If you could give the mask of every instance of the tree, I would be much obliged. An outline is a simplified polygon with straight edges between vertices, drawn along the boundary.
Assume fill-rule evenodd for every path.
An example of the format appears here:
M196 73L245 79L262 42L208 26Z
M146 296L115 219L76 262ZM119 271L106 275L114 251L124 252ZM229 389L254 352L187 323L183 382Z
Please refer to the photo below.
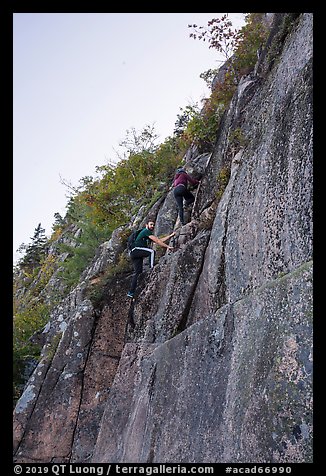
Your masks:
M37 268L40 264L42 259L46 253L46 248L48 241L45 235L45 230L41 226L40 222L36 228L35 228L33 237L31 239L32 241L30 245L26 245L22 244L19 248L19 250L26 250L25 254L20 263L19 263L21 267L26 267L32 269Z
M220 18L214 18L207 23L207 27L197 26L196 24L188 25L189 28L193 28L194 32L188 35L194 39L197 39L205 41L207 40L209 44L209 48L213 48L220 52L224 56L225 60L229 60L238 45L239 39L239 30L236 29L232 30L232 23L227 13Z
M180 108L181 114L178 114L173 133L178 137L182 135L188 124L195 114L199 114L199 108L197 104L193 105L194 106L189 105L184 108Z
M159 137L156 133L154 124L150 125L145 125L141 131L138 133L134 127L126 131L126 137L121 141L118 146L125 147L128 155L141 153L145 151L152 153L157 149L156 141Z
M56 212L54 215L55 220L52 226L52 228L54 231L58 229L58 228L60 229L64 227L65 226L65 222L64 218L59 214L61 213Z

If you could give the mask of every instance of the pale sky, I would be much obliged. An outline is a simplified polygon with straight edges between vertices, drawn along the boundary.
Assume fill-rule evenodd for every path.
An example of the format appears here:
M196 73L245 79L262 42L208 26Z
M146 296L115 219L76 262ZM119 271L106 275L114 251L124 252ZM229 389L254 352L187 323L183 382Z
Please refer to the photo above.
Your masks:
M65 215L68 191L60 181L60 177L76 186L81 178L87 175L96 176L95 167L116 160L119 142L125 138L127 129L135 128L139 132L146 124L154 124L160 143L173 134L174 125L181 108L209 96L209 89L199 75L203 72L220 66L222 57L216 50L209 49L208 43L190 38L188 24L207 26L207 21L223 15L223 13L14 13L13 18L13 245L14 262L18 257L16 251L21 243L29 244L39 222L46 231L46 235L50 237L55 212ZM235 29L244 25L244 13L229 13Z

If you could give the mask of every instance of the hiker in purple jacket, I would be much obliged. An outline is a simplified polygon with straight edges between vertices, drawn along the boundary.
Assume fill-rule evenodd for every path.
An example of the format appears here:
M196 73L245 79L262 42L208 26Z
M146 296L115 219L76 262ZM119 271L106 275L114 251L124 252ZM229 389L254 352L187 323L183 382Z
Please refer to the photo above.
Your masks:
M188 174L186 172L183 168L178 168L175 175L173 183L174 190L173 191L174 195L178 208L180 221L182 225L185 225L184 217L183 202L184 198L187 206L193 203L195 199L194 195L187 189L188 182L194 185L198 184L199 180L193 178Z

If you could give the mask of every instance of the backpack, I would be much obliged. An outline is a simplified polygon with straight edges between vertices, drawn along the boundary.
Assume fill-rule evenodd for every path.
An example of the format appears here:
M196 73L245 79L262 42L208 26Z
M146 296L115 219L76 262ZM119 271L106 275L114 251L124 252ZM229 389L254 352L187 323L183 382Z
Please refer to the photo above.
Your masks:
M132 232L128 238L127 243L127 248L129 255L134 247L134 245L139 233L144 229L142 227L141 229L135 230Z

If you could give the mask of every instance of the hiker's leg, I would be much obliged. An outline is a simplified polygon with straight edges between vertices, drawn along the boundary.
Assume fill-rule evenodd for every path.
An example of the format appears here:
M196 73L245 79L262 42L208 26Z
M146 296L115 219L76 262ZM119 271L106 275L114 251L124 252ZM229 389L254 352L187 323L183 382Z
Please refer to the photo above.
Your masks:
M185 202L186 200L186 205L188 205L192 204L195 200L195 198L193 194L188 190L186 190L184 194Z
M154 267L155 255L155 250L148 248L136 247L133 252L133 255L136 256L149 257L149 264L150 268L153 268Z
M149 258L149 262L150 268L153 268L154 267L155 257L155 250L151 249L150 252Z
M181 186L182 187L179 186L174 189L174 195L178 208L178 210L180 221L183 225L184 224L184 220L183 201L183 194L185 190L185 187Z
M131 256L134 268L134 273L132 279L131 288L129 292L134 293L137 285L138 277L143 271L143 258L148 257L150 266L153 269L155 256L155 251L149 248L143 248L137 247L132 251Z
M134 269L134 273L132 279L130 290L131 293L134 293L137 285L137 282L139 274L141 274L143 269L143 257L133 257L132 255L132 261Z

